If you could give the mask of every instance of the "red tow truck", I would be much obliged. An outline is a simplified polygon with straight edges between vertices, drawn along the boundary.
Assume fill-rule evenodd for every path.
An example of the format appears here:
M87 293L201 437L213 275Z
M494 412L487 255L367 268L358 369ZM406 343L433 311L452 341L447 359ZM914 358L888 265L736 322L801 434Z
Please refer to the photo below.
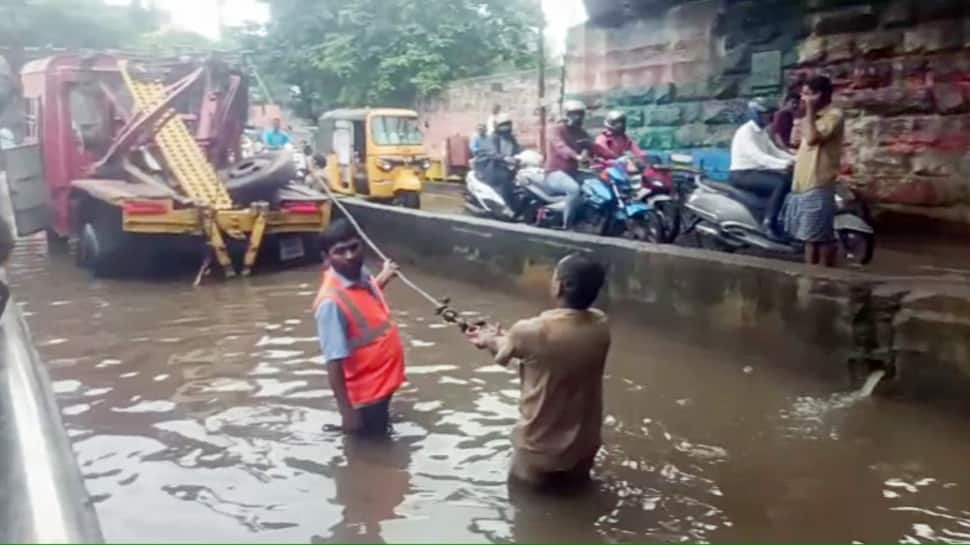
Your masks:
M67 252L71 241L75 241L77 263L99 275L118 275L125 271L151 269L185 256L202 262L199 278L215 264L227 277L250 274L259 259L274 258L285 261L316 257L316 236L329 223L330 203L325 195L298 181L286 153L243 159L240 146L248 109L248 76L240 61L212 55L162 58L95 52L58 54L28 61L20 71L26 130L23 144L3 151L18 233L22 236L46 230L50 252Z

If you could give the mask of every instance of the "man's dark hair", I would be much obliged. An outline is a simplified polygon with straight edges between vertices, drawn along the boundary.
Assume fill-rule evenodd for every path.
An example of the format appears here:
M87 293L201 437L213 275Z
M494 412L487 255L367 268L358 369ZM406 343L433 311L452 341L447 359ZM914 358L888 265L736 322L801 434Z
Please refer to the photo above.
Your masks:
M833 93L833 87L831 81L827 76L821 75L815 75L807 80L805 83L813 92L818 93L823 101L830 101Z
M354 239L359 238L359 234L347 220L342 217L331 222L324 232L319 236L320 252L328 253L332 247L339 243Z
M559 263L556 272L558 279L561 284L561 295L565 301L566 305L573 309L582 310L588 309L595 301L605 281L605 270L602 265L579 254L570 254Z

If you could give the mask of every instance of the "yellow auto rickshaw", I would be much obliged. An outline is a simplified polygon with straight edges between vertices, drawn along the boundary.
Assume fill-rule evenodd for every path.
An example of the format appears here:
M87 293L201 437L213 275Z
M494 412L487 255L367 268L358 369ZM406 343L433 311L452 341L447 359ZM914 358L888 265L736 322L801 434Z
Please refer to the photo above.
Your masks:
M332 191L343 194L361 196L369 199L398 204L411 208L420 208L421 194L431 162L425 151L417 114L414 110L379 108L369 109L342 109L326 112L320 117L316 137L316 151L326 157L325 178Z

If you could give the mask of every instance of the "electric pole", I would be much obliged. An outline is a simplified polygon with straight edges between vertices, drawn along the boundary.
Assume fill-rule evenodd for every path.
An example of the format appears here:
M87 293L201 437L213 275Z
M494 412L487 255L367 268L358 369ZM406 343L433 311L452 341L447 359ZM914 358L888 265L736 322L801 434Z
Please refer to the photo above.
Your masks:
M545 102L545 82L546 68L545 39L546 21L543 10L542 1L540 0L539 5L540 23L538 37L538 107L539 123L539 142L540 154L545 155L546 151L546 124L547 114Z

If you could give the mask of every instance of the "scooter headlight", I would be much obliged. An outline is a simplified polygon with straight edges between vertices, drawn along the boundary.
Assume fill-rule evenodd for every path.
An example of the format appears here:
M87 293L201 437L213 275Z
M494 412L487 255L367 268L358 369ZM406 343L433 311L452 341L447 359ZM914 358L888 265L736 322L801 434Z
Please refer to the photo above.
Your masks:
M389 161L383 158L379 158L376 163L379 169L385 171L389 171L393 169L393 164Z
M431 159L425 158L420 161L420 166L422 170L426 171L430 169L432 165Z

